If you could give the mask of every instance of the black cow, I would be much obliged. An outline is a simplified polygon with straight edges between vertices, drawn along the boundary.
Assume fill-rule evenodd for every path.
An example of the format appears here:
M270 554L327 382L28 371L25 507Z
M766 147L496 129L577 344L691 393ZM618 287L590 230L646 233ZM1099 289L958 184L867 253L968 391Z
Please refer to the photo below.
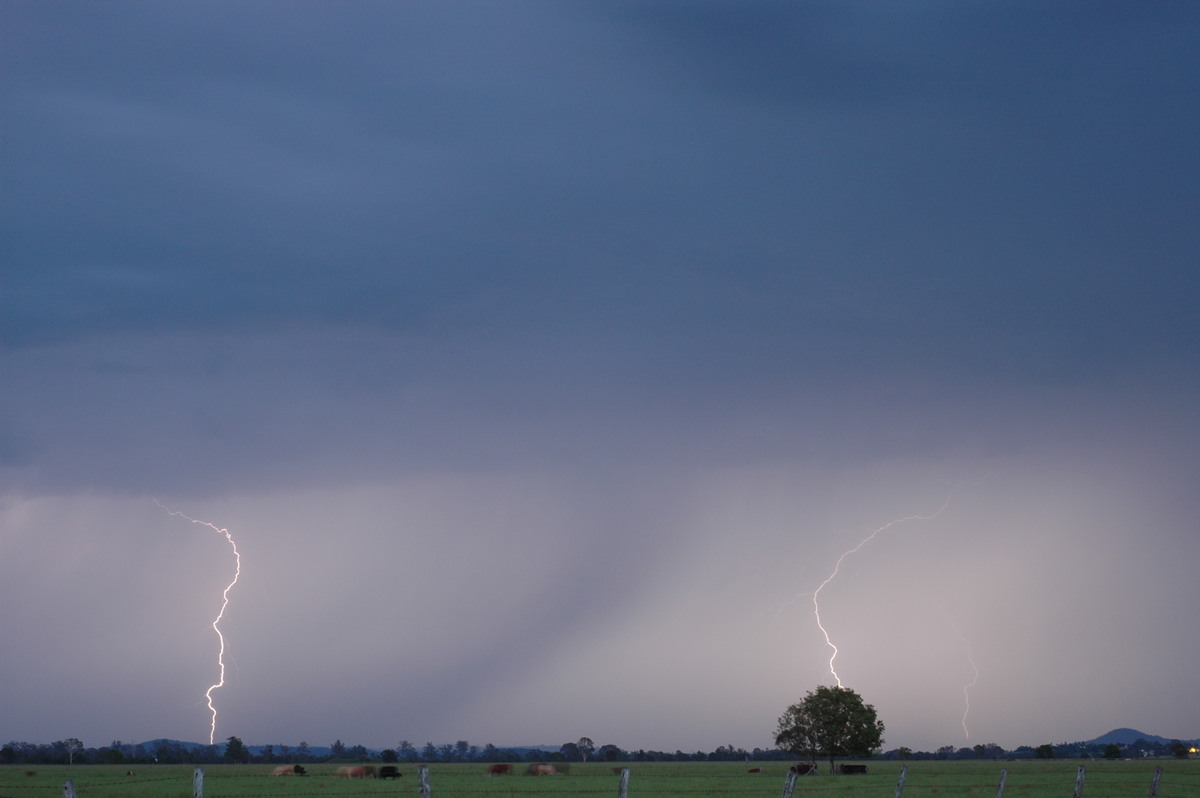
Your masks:
M845 775L856 775L867 774L868 770L867 765L845 764L838 764L838 773Z
M400 778L402 775L399 771L398 767L393 765L385 765L380 768L378 775L378 778L383 779L391 778L392 779Z

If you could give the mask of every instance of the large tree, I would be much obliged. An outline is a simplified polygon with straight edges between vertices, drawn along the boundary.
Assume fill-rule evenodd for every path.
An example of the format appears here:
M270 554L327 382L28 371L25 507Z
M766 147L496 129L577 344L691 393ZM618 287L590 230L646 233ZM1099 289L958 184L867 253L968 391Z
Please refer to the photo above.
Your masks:
M83 743L77 738L68 738L55 744L55 748L60 746L66 752L68 760L68 764L73 764L73 758L76 753L84 749Z
M250 758L250 752L245 746L242 740L236 736L232 736L227 739L225 751L225 758L233 762L242 763L248 762Z
M776 743L780 748L814 760L818 754L829 758L831 773L837 756L870 756L882 745L885 724L878 720L874 706L867 704L855 691L844 687L820 686L810 692L799 702L790 706L780 718L776 732Z

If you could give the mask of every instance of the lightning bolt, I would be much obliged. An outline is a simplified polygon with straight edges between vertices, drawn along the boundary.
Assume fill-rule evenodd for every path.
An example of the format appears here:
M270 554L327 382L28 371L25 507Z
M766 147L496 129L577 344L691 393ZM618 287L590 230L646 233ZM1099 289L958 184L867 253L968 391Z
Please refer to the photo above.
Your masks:
M848 557L858 552L879 535L892 527L905 523L919 520L928 521L936 519L950 506L950 496L948 496L942 506L933 515L914 515L893 520L874 530L854 547L844 552L836 561L833 571L816 589L812 595L812 605L815 619L827 645L832 651L829 661L829 669L839 688L844 686L835 668L835 662L839 651L821 620L819 599L821 591L839 575L842 564Z
M962 717L962 725L964 732L965 739L969 739L969 732L967 721L970 709L969 694L969 689L977 684L979 673L979 669L973 657L973 653L970 641L961 633L955 625L951 621L951 627L955 634L966 646L968 661L972 667L973 673L972 680L963 686L964 706L964 711Z
M194 524L205 526L224 536L232 548L235 564L233 580L223 589L221 607L211 625L218 638L219 643L217 660L219 675L218 681L209 687L204 694L211 714L210 733L210 745L214 744L217 713L212 697L214 691L225 685L225 638L219 627L229 603L229 591L236 585L240 576L241 559L235 542L230 532L211 523L192 518L181 512L172 510L156 500L156 504L170 515L182 518Z

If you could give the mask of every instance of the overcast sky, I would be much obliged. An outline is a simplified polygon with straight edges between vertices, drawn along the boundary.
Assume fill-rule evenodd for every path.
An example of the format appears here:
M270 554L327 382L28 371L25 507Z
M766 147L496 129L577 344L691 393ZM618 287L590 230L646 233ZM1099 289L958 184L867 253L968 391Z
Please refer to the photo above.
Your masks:
M227 684L214 692L217 741L234 734L251 744L560 744L583 736L629 749L769 748L783 709L833 677L812 594L855 546L817 598L841 679L877 708L889 748L1076 741L1125 725L1168 737L1199 738L1200 442L1200 6L1194 3L938 2L72 2L7 0L0 9L2 160L0 339L0 741L209 739L205 690L218 678L214 618L235 566L230 542L164 507L230 531L242 563L223 623Z

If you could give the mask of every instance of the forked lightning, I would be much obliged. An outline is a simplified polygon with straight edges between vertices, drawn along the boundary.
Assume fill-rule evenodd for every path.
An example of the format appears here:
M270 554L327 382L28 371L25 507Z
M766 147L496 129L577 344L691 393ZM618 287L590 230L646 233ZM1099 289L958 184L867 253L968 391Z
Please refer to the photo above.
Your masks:
M971 666L973 673L971 680L963 686L964 710L962 717L962 725L965 739L969 740L970 736L967 720L970 710L969 690L977 684L979 676L979 670L974 658L970 640L965 637L951 621L951 626L954 633L966 646L966 650L968 661Z
M217 635L219 644L217 661L219 677L217 682L210 686L204 694L211 714L210 733L210 745L214 743L217 718L217 711L212 698L213 692L225 684L225 640L219 626L229 602L229 591L237 584L240 573L240 555L233 537L227 529L218 527L211 523L192 518L181 512L171 510L156 500L156 504L170 514L184 519L194 524L205 526L224 536L232 548L235 564L233 579L223 590L221 607L211 625Z
M812 602L815 620L827 644L832 651L829 661L829 669L839 688L844 686L835 668L835 663L838 653L838 648L832 641L827 630L821 621L819 599L821 591L838 576L843 561L849 556L858 552L876 537L893 526L911 521L922 520L927 521L935 519L939 516L949 507L950 497L948 496L940 509L931 515L915 515L893 520L874 530L854 547L844 552L838 559L831 574L816 588L812 595Z

